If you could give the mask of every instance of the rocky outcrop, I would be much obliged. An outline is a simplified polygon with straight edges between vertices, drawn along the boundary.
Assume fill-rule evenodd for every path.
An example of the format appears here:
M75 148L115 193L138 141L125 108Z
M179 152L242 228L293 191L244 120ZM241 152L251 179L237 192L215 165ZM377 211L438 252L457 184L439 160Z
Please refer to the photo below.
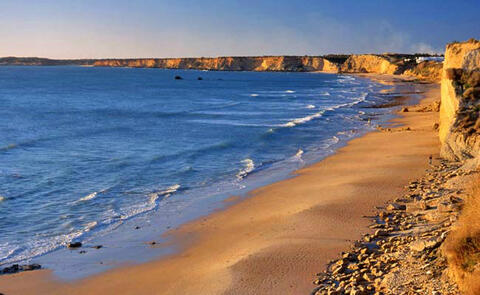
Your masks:
M317 286L312 293L316 295L365 294L383 294L387 295L404 294L460 294L455 280L447 275L449 266L442 252L445 239L454 226L465 196L465 188L459 184L475 172L465 171L456 163L441 160L439 165L432 166L424 176L411 182L406 186L404 195L388 205L375 216L371 216L372 222L370 226L373 232L365 234L361 240L354 241L349 251L342 252L342 256L329 263L326 271L317 274L318 278L314 282Z
M407 76L410 76L426 80L433 82L440 82L441 80L443 66L442 62L432 61L423 61L409 69L406 70L403 74Z
M441 88L441 97L440 120L439 136L442 144L441 151L441 155L448 159L465 161L470 165L478 166L480 155L480 42L474 39L464 42L457 42L446 45L445 59L442 73Z
M350 73L366 73L389 74L399 74L401 69L399 65L392 62L385 56L380 55L366 54L361 55L352 55L342 64L341 68L341 72Z
M119 67L143 67L173 69L190 69L205 70L228 71L297 71L305 72L306 71L338 72L339 64L322 57L308 56L265 56L263 57L226 57L204 58L172 58L150 59L112 59L98 60L93 64L96 66Z

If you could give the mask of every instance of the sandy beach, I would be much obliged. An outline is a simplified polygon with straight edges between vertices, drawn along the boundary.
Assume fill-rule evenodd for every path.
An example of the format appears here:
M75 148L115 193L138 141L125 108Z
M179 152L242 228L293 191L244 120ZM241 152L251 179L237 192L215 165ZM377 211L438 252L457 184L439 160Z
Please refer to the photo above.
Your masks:
M409 181L423 174L429 163L429 156L437 157L439 148L437 132L432 127L438 120L438 112L403 112L393 122L402 126L386 130L372 132L351 141L333 155L316 164L297 171L297 176L261 188L251 192L249 197L238 202L234 200L228 208L187 224L168 233L181 248L178 253L149 263L122 267L78 281L62 282L55 278L49 270L44 270L0 276L0 292L7 295L28 294L308 294L315 288L312 283L316 274L325 268L326 263L348 247L351 241L368 232L369 217L375 213L375 207L380 207L400 195ZM439 85L402 82L399 77L368 75L373 79L396 84L397 90L403 93L421 92L424 96L420 104L428 104L440 99Z

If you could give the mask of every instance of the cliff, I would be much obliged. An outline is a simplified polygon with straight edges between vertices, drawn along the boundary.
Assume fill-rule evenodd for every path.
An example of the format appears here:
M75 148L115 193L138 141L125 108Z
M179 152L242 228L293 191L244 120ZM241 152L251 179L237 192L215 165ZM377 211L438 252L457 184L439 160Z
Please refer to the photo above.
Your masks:
M361 55L352 55L345 61L341 67L341 72L350 73L366 73L389 74L399 74L400 70L400 66L390 61L387 57L379 55L367 54Z
M53 66L74 65L83 65L81 66L93 65L95 61L94 59L53 59L33 57L4 57L0 59L0 66L11 65L35 66Z
M331 54L323 56L261 56L198 58L147 58L125 59L77 59L61 60L32 57L10 57L0 58L0 65L58 66L65 65L76 65L104 67L122 67L180 69L212 70L219 71L277 71L300 72L355 73L400 74L405 74L428 80L438 80L441 66L441 62L428 61L417 64L416 58L429 55L389 54L376 55L372 54L354 55L335 55Z
M441 82L441 97L440 120L439 136L442 144L441 155L448 159L466 161L475 165L479 165L480 144L480 42L472 39L468 41L452 43L447 45L446 49Z
M339 66L338 64L322 57L308 56L267 56L263 57L226 57L204 58L176 58L144 59L108 59L95 61L94 66L121 67L143 67L173 69L189 69L206 70L229 71L307 71L338 72Z
M442 75L443 65L441 62L431 61L424 61L406 70L403 74L407 76L410 76L426 80L433 82L440 82Z

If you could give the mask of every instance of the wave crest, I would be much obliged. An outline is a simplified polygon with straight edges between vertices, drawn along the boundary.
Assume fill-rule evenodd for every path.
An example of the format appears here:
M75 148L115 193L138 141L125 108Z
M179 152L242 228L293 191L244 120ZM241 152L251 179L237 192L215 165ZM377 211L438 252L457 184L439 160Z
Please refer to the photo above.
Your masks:
M236 175L238 180L242 180L245 177L256 168L255 167L254 161L248 158L241 161L244 165L243 169L240 170Z

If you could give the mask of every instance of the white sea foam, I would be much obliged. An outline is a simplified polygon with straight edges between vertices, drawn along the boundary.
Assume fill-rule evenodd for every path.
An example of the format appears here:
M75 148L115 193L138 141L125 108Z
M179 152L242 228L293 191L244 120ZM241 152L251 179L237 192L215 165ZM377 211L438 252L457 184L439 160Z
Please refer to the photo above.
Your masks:
M295 155L294 157L298 159L301 159L304 152L302 149L299 149Z
M90 194L83 197L78 200L78 202L87 201L93 199L97 196L98 192L94 192Z
M298 125L303 124L314 119L322 116L325 111L326 110L322 110L322 111L316 113L305 117L295 119L288 122L279 126L283 127L294 127Z
M161 195L169 196L173 193L174 193L181 187L180 184L176 184L174 185L173 185L169 187L165 190L161 192Z
M180 188L180 184L175 184L165 189L147 194L148 200L145 202L132 205L129 206L126 211L119 213L119 219L124 220L129 219L140 214L153 210L157 207L157 201L162 195L165 199L170 196L174 193Z
M305 116L307 117L297 118L292 120L284 124L280 125L280 127L294 127L298 125L303 124L317 118L321 117L324 113L326 111L331 111L344 107L350 107L359 103L363 101L367 98L368 94L369 93L362 93L362 95L355 100L355 101L338 105L330 107L327 108L311 115Z
M308 105L304 108L310 109L314 109L315 107L315 105L311 104Z
M148 195L150 198L149 202L151 206L152 205L155 205L157 200L159 196L169 197L169 196L177 191L180 187L180 185L178 184L176 184L169 187L164 190L159 191L148 194Z
M258 94L254 93L249 95L252 97L256 97L260 95Z
M294 93L297 91L291 90L286 90L285 93Z
M6 198L5 197L0 195L0 202L4 201Z
M98 223L95 221L91 222L90 222L85 225L84 231L87 232L93 229Z
M254 161L248 158L241 161L244 165L244 166L236 175L238 180L242 180L245 177L256 168L255 167Z

